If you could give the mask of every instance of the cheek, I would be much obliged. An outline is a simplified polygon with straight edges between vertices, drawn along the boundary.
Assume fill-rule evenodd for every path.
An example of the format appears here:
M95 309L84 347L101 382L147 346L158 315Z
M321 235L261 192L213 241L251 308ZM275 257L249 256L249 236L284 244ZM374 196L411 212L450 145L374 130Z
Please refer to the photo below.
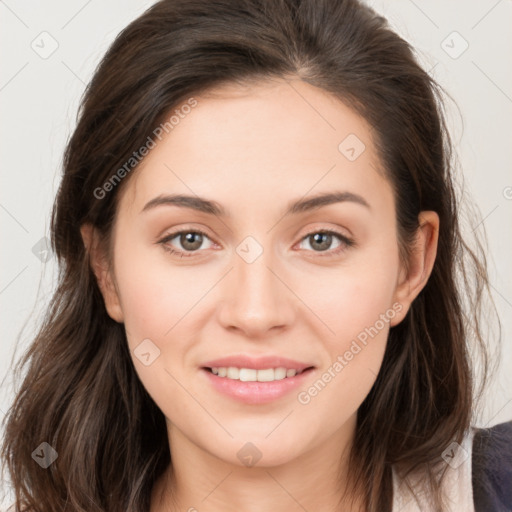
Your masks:
M368 272L364 275L358 275L354 273L343 280L337 292L333 291L329 292L331 299L326 305L326 316L329 320L332 330L344 340L355 338L366 329L376 324L380 331L383 327L382 323L378 321L383 315L387 317L387 322L394 317L389 310L392 306L394 288L393 284L388 277Z
M316 288L314 294L309 297L311 307L330 328L330 334L324 337L325 347L329 354L331 366L337 360L340 364L332 370L338 375L341 371L344 376L336 380L349 388L358 387L369 390L381 366L391 322L402 308L400 304L394 302L394 295L398 270L398 249L390 243L382 243L377 250L361 252L358 256L357 262L331 274L320 288Z
M308 281L308 289L303 289L304 297L307 297L308 305L331 329L332 338L340 341L354 338L364 329L375 324L380 317L392 308L398 272L398 250L391 244L375 244L374 249L356 252L347 260L347 264L336 268L317 270ZM389 313L394 317L394 310Z
M321 427L334 430L355 413L370 391L380 370L386 348L390 324L397 312L397 307L391 303L392 293L388 278L376 279L376 276L363 280L354 275L344 280L344 286L336 292L330 291L331 300L326 306L321 317L334 333L322 337L326 356L321 372L310 386L300 391L297 397L299 404L312 405L312 409L305 407L307 411L316 410L321 417L324 411L338 411Z
M153 340L163 350L165 340L169 340L180 327L180 323L205 292L209 279L201 277L202 271L197 269L193 271L173 266L171 262L166 260L164 250L155 258L156 251L133 247L131 251L123 251L120 243L115 270L126 332L131 350L145 339ZM173 344L174 352L179 351L179 345Z
M374 286L365 287L363 283L359 282L351 287L348 282L344 293L339 295L339 300L332 302L326 316L334 334L324 339L329 358L328 368L330 372L341 376L336 379L339 387L343 387L343 396L350 394L358 401L358 395L365 396L379 371L386 346L390 323L396 312L390 303L390 292L383 287L380 291Z
M186 370L187 354L190 348L190 320L194 318L195 306L211 285L204 285L210 281L201 270L190 271L175 267L166 259L165 254L155 258L155 251L133 248L131 252L123 252L120 243L118 254L123 255L117 258L115 269L129 350L136 371L147 392L167 415L173 412L165 409L171 404L179 403L183 414L191 406L189 397L183 391L178 383L183 381Z

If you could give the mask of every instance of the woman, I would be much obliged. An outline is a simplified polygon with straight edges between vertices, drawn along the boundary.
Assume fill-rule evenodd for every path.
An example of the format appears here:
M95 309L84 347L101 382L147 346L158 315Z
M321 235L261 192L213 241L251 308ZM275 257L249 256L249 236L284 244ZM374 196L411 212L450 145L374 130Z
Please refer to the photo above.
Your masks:
M472 428L472 412L479 394L469 353L473 341L486 354L479 323L482 294L488 287L484 256L473 253L461 237L449 146L437 84L417 65L409 45L388 28L384 19L354 0L186 0L161 0L121 32L101 63L83 98L78 124L66 150L63 178L52 215L52 243L63 271L47 317L23 363L30 368L8 416L3 451L20 510L47 511L307 510L324 511L488 510L511 505L509 485L511 422L485 431ZM504 459L497 465L492 457L498 452Z

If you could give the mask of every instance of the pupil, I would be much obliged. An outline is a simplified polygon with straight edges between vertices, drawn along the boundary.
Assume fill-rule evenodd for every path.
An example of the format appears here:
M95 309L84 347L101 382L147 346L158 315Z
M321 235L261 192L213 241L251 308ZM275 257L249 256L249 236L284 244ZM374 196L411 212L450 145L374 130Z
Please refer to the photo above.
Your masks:
M313 234L314 244L318 243L320 245L319 249L321 250L325 250L329 248L331 240L332 235L325 233L318 233L314 235ZM321 242L322 238L324 239L324 243Z
M197 249L201 246L202 240L202 235L199 233L190 232L183 235L182 236L182 243L183 247L191 250L196 249ZM194 239L196 239L195 241L194 243Z

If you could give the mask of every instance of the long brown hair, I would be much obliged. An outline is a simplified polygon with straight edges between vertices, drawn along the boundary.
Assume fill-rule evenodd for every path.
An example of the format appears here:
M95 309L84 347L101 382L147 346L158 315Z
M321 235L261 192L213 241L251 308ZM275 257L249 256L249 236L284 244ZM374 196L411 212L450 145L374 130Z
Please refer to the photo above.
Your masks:
M108 317L79 229L86 221L97 227L108 245L119 194L136 168L105 194L97 192L124 165L172 109L187 99L219 84L293 76L333 94L366 119L374 130L377 147L387 176L394 189L401 256L406 261L421 210L435 210L441 219L437 257L430 279L412 305L405 319L390 331L383 363L373 388L358 410L357 430L350 458L350 484L353 492L363 497L368 512L390 511L392 494L391 465L403 475L421 467L432 490L436 510L442 510L442 451L453 441L461 442L472 421L472 411L486 378L487 356L480 318L488 280L482 242L471 248L462 237L451 146L444 119L441 87L417 64L412 47L389 28L385 19L357 0L160 0L120 33L101 62L83 96L76 128L65 150L63 175L52 213L51 235L60 270L58 284L37 336L16 367L27 372L6 418L2 454L13 484L18 510L36 511L140 512L149 510L152 486L171 462L164 416L139 381L129 354L124 326ZM35 463L31 453L44 441L57 451L58 458L45 470ZM476 387L470 349L472 343L481 350L483 365L482 387Z

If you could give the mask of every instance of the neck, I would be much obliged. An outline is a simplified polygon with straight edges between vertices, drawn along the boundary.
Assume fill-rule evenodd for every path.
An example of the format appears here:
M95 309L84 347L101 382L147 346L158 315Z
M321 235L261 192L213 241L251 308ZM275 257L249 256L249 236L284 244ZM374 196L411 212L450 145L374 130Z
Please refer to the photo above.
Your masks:
M264 465L264 455L257 464L251 467L224 461L202 449L174 426L168 426L172 465L156 483L152 495L151 512L175 512L180 511L207 512L261 512L271 510L286 510L290 512L301 512L314 510L318 512L363 512L361 499L343 495L348 473L347 459L355 430L355 417L349 420L344 426L320 445L316 445L292 459L278 465Z

